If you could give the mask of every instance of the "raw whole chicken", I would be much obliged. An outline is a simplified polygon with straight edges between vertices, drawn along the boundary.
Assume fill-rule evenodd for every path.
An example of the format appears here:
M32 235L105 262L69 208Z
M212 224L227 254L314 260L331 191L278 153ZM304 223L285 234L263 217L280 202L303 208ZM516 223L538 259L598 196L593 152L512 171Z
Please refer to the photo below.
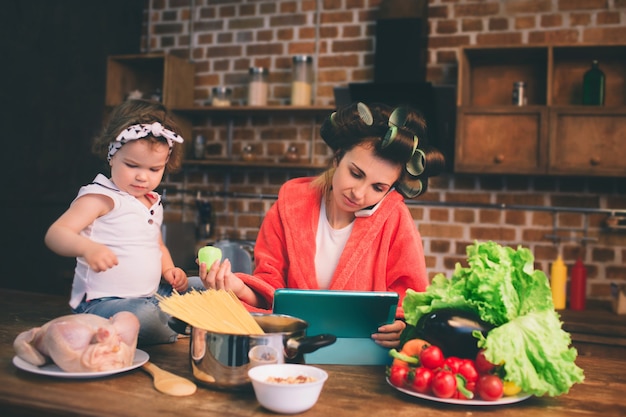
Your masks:
M120 369L132 365L135 353L139 329L139 321L135 315L129 312L124 311L116 314L108 319L92 314L77 314L62 316L54 319L39 327L33 328L18 335L14 341L14 348L18 357L36 366L41 366L52 361L65 372L96 372Z

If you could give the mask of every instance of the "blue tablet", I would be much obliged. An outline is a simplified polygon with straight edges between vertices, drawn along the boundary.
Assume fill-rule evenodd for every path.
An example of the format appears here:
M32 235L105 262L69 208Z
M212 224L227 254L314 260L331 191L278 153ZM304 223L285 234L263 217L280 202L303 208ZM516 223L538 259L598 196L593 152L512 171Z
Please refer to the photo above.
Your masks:
M274 294L273 313L290 315L309 322L306 335L331 334L337 337L337 341L332 345L318 349L316 352L305 354L305 362L311 364L340 364L385 365L390 363L389 349L381 347L371 339L371 335L376 332L379 326L394 322L399 298L397 293L391 292L279 289Z

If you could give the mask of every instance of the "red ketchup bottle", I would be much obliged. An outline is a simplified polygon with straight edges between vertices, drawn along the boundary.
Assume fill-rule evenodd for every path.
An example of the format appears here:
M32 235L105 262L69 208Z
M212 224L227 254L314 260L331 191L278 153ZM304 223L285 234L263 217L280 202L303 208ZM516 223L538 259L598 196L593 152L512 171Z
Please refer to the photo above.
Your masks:
M580 258L578 258L571 270L570 291L570 310L584 310L586 302L586 285L587 271Z

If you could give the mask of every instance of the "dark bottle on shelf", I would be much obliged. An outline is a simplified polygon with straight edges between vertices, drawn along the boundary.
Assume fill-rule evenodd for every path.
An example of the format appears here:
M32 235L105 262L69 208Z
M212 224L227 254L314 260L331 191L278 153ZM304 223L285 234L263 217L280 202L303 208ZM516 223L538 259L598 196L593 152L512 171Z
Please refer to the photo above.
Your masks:
M582 101L583 105L604 105L605 85L605 75L602 70L601 71L597 60L593 60L591 68L584 74L583 81L583 97Z

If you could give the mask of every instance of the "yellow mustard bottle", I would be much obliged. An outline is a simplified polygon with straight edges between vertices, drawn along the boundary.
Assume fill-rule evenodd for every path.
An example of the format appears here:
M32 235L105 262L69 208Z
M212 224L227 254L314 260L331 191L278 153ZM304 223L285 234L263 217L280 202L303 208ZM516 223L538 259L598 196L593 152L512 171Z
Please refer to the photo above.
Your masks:
M565 309L566 305L566 290L567 268L562 259L561 255L558 256L551 268L551 282L550 280L554 308L557 310Z

